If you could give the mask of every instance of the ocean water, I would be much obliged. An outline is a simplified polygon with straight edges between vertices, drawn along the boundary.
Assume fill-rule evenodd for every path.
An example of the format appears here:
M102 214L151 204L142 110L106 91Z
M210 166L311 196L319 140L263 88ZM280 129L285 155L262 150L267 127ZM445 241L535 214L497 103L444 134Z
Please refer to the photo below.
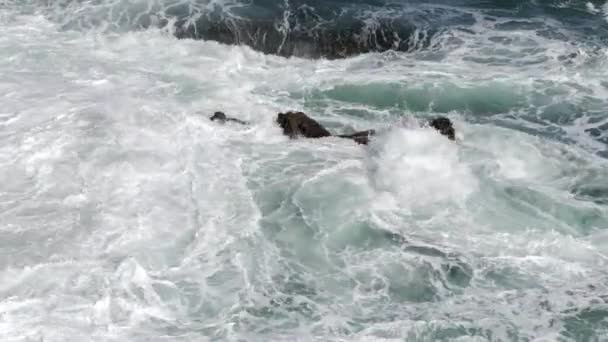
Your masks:
M608 341L608 6L602 1L458 1L146 0L0 0L0 341ZM301 109L337 134L373 128L380 132L367 147L337 138L288 140L273 121L277 112ZM453 143L419 123L442 114L454 120L458 139ZM215 124L207 117L217 109L252 123L248 126Z

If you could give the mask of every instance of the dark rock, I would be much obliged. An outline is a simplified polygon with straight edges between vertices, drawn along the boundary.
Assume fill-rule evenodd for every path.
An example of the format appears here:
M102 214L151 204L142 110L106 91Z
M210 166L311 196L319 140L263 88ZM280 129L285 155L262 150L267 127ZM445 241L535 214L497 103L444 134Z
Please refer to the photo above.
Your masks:
M282 129L284 134L292 138L299 136L303 136L309 138L318 138L331 136L331 133L328 131L321 125L313 119L309 117L303 112L291 112L279 113L276 120Z
M439 117L430 121L430 126L434 128L440 132L441 134L446 136L451 140L455 140L455 131L453 127L452 123L448 118L444 117Z
M283 130L283 134L291 138L295 138L301 136L308 138L319 138L332 136L332 134L319 123L302 112L296 112L291 111L284 113L278 113L276 121ZM430 120L429 125L437 130L443 135L447 136L451 140L455 140L455 132L452 123L448 118L441 117ZM376 130L369 130L361 131L350 134L337 135L337 137L354 140L357 144L367 145L371 136L376 135ZM217 111L209 119L223 123L228 122L235 122L246 126L248 122L226 116L223 112Z
M211 40L230 45L246 45L258 51L268 54L273 54L285 57L297 56L307 58L320 58L335 59L344 58L370 52L382 52L390 50L399 51L412 51L420 46L430 46L431 38L436 32L420 34L415 25L404 20L383 20L373 25L367 26L366 22L354 19L344 20L339 23L330 22L325 24L318 18L311 18L303 19L290 17L294 22L287 28L281 26L283 19L247 19L213 20L203 17L196 21L186 20L176 23L174 35L180 39L198 39Z

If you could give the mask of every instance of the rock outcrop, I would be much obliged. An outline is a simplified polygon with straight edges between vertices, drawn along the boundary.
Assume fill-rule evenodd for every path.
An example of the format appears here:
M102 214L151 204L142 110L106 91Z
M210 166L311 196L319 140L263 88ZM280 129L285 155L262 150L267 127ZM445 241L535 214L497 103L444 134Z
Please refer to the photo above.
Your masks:
M331 136L331 133L316 121L302 112L290 112L283 113L278 113L276 121L283 130L284 134L292 138L300 136L308 138L318 138Z
M318 138L334 136L319 123L302 112L290 111L285 113L278 113L276 120L277 124L282 128L283 134L292 138L302 137L309 138ZM455 140L455 131L452 123L447 117L438 117L429 121L429 126L434 128L441 134L451 140ZM337 135L335 136L342 138L350 139L359 144L367 145L370 141L370 137L376 134L376 130L366 130L351 134ZM248 124L247 122L234 118L228 117L222 112L215 112L210 118L210 120L224 123L228 121L243 124Z
M292 15L289 20L294 21L283 28L283 18L261 19L250 18L246 19L237 18L214 20L204 17L194 21L190 20L176 23L174 34L179 39L211 40L230 45L246 45L259 52L287 57L339 59L372 52L382 52L390 50L407 52L429 46L434 33L419 30L416 26L406 20L385 19L369 24L365 21L354 18L339 18L334 21L324 21L320 18L302 18Z

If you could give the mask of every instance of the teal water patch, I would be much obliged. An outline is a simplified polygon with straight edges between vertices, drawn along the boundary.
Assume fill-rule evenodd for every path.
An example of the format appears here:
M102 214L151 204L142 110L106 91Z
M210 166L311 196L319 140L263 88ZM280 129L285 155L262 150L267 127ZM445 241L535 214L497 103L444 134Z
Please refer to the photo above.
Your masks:
M306 111L318 116L323 123L341 132L340 126L361 122L360 126L365 128L378 122L393 123L394 118L412 114L416 116L426 116L434 114L456 114L471 122L496 125L562 142L571 145L579 144L587 139L589 151L602 155L607 153L605 147L608 143L605 120L606 101L598 96L597 92L585 85L549 80L535 80L530 83L522 82L504 82L492 81L468 82L463 85L444 80L431 83L411 84L397 82L343 83L327 88L311 88L289 92L289 98L293 101L302 101ZM335 120L327 116L335 116Z
M567 316L564 320L564 329L562 332L562 336L578 341L599 341L598 336L606 336L608 333L608 306L604 303L580 310L572 310L570 311L579 311Z
M488 83L469 87L461 86L451 83L412 85L407 85L392 83L371 83L367 84L347 84L337 85L327 90L315 90L305 96L305 100L314 103L320 100L330 100L353 104L364 105L376 109L398 109L419 112L431 111L441 113L446 113L454 111L467 112L478 115L488 115L509 112L523 108L526 104L526 97L524 93L511 85L500 83Z

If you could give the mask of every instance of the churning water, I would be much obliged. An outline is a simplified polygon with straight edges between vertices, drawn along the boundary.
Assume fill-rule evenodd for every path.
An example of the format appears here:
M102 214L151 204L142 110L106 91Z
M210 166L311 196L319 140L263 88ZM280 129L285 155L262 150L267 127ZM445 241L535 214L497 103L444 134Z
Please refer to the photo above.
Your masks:
M608 9L603 1L465 0L450 1L154 0L0 1L0 341L604 341L608 340ZM367 147L336 138L288 140L273 122L277 111L303 110L337 134L372 128L381 132ZM459 141L453 143L417 122L443 114L454 120ZM250 122L252 126L218 125L206 119L216 109Z

